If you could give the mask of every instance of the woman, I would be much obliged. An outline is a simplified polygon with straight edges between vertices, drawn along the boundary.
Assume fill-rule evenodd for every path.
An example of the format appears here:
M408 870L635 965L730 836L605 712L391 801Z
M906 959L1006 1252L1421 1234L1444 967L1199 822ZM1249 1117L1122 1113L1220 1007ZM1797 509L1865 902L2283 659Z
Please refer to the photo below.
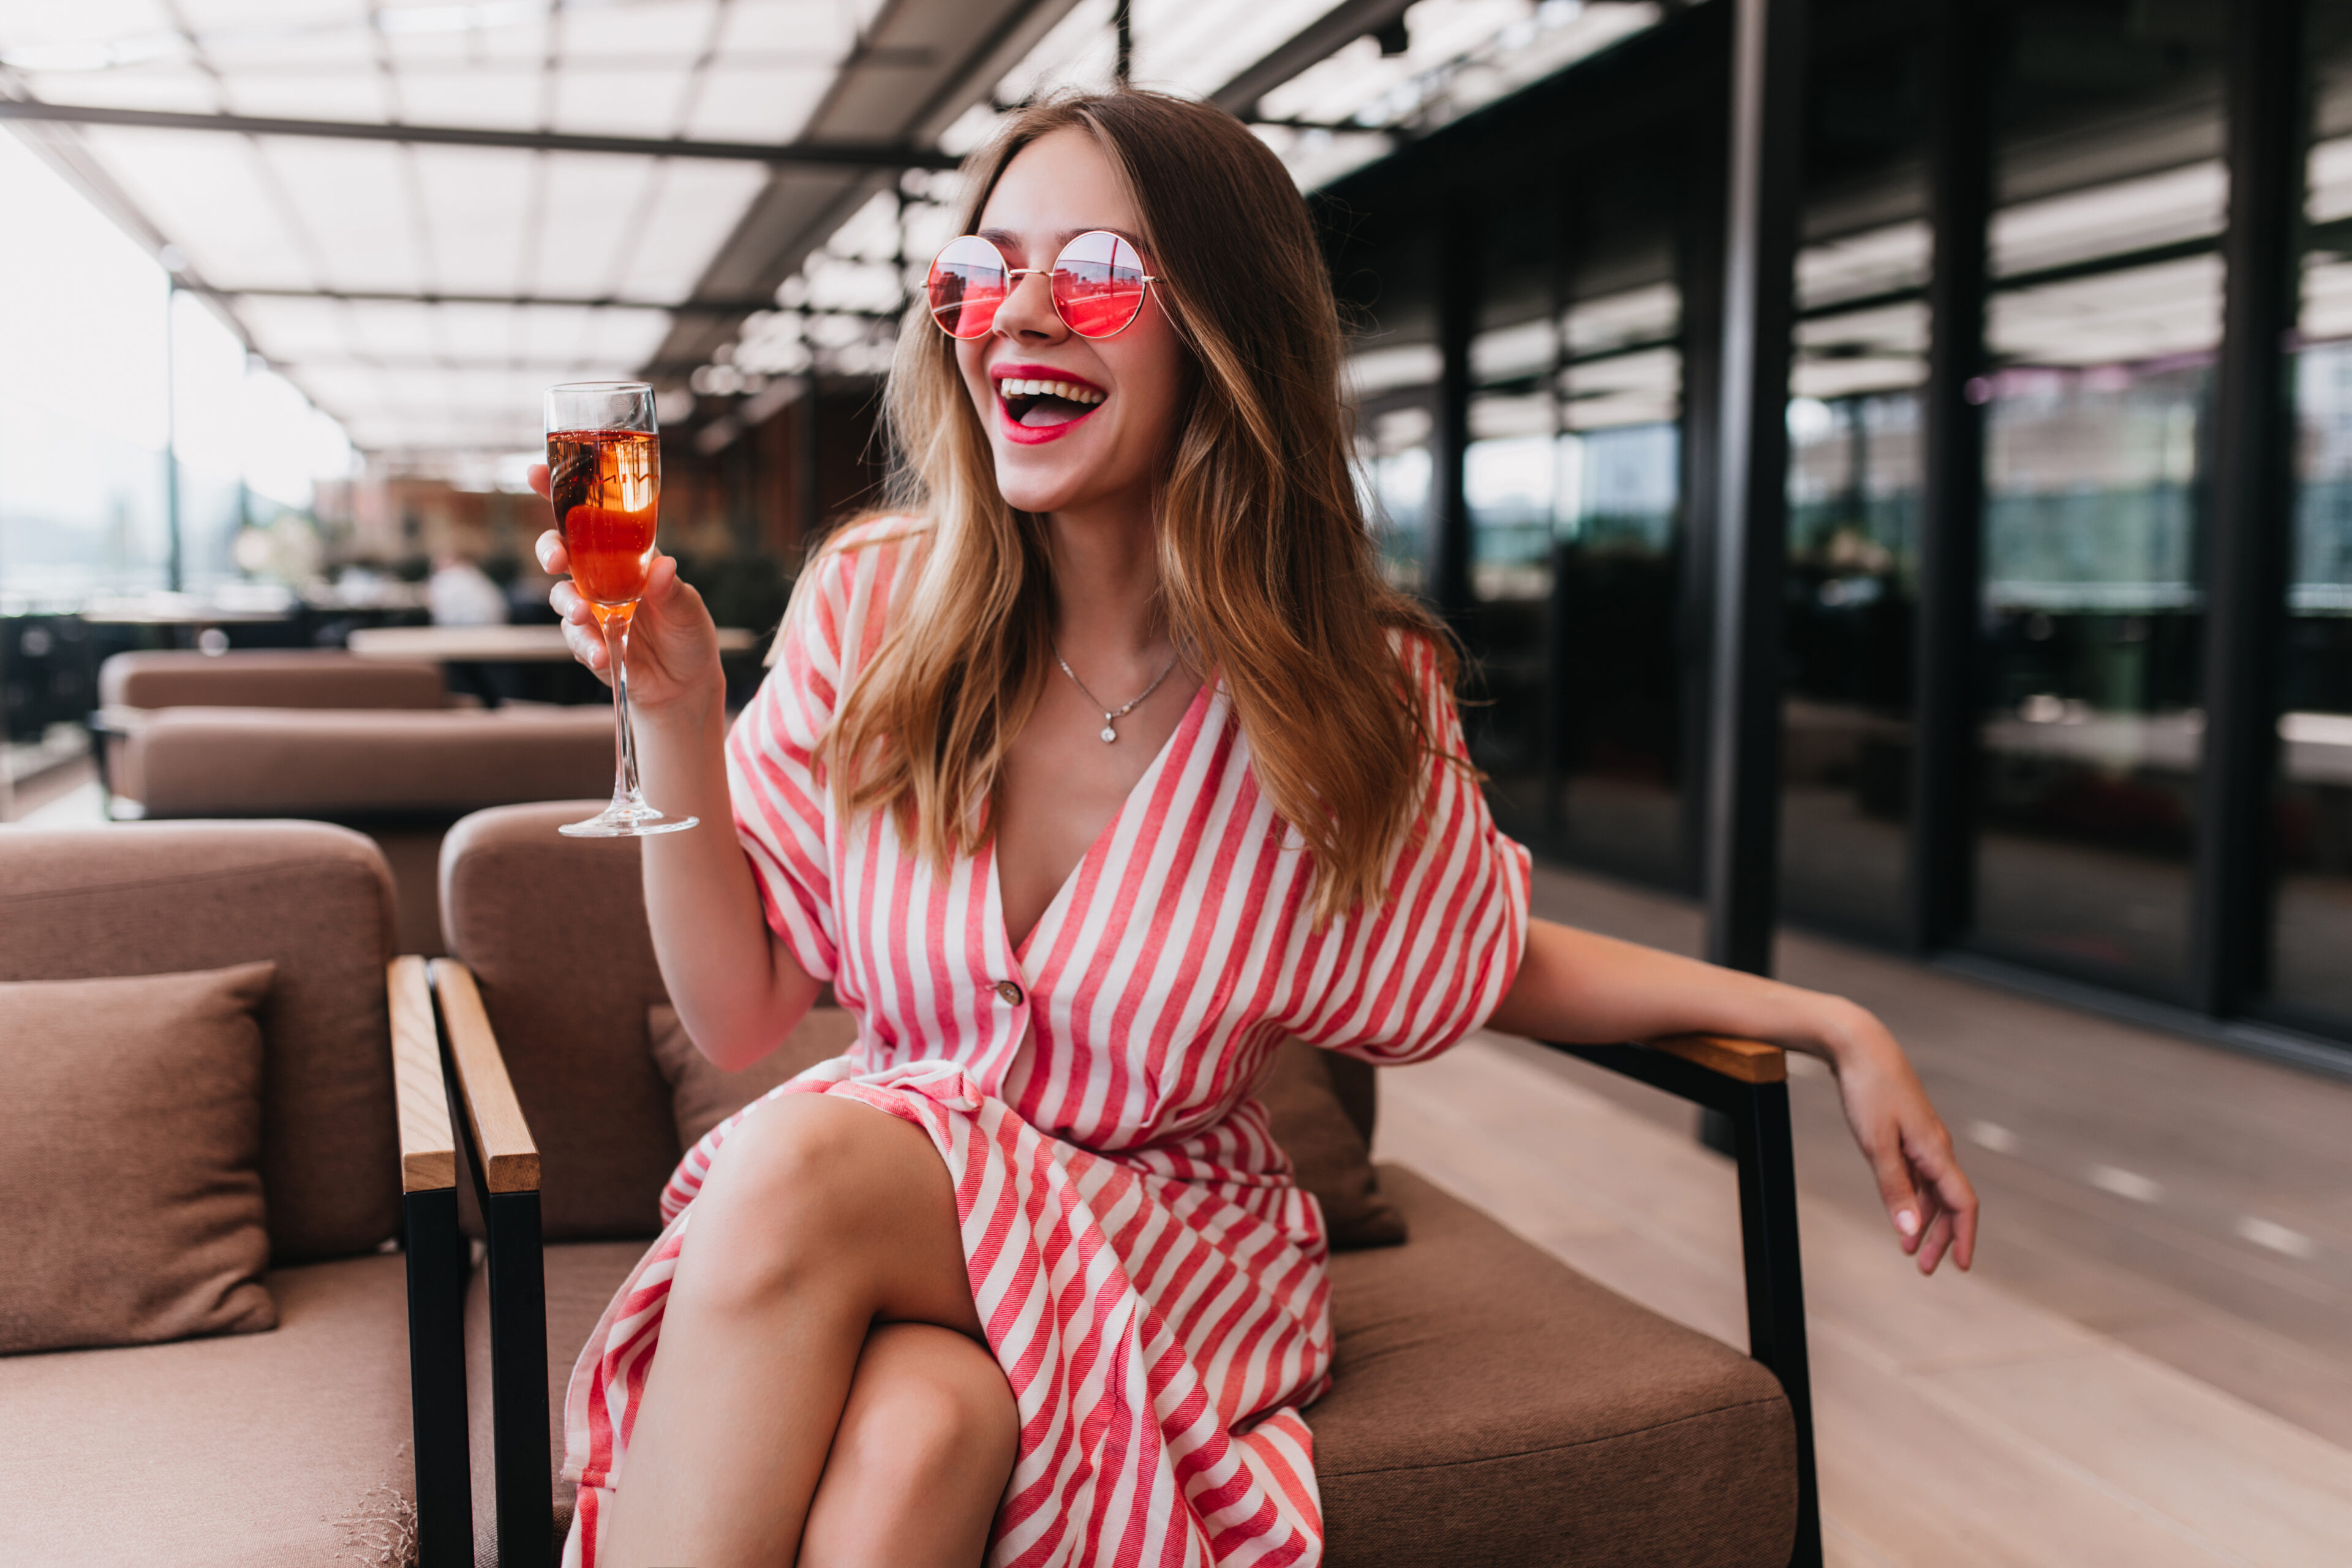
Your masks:
M647 840L643 864L651 925L670 996L705 1054L735 1068L774 1048L827 981L861 1022L859 1044L719 1127L683 1161L664 1202L671 1222L591 1338L569 1391L569 1466L583 1489L566 1561L601 1565L1313 1563L1321 1549L1309 1431L1297 1413L1325 1386L1331 1345L1320 1214L1294 1186L1250 1089L1285 1035L1385 1063L1424 1058L1478 1026L1587 1042L1703 1029L1762 1037L1829 1059L1901 1239L1923 1270L1971 1257L1977 1203L1901 1050L1871 1016L1848 1003L1528 919L1528 857L1494 829L1464 756L1445 636L1379 579L1346 466L1337 321L1305 208L1276 160L1237 122L1201 104L1125 91L1027 109L975 161L966 226L1004 258L999 304L986 249L961 240L900 342L888 417L916 488L904 514L844 530L804 573L761 693L728 734L715 637L698 597L660 562L636 622L632 684L646 787L666 807L739 827ZM1128 261L1131 286L1105 299L1049 275L1061 257ZM602 672L606 657L570 585L554 590L576 656ZM539 547L551 573L567 565L552 532Z

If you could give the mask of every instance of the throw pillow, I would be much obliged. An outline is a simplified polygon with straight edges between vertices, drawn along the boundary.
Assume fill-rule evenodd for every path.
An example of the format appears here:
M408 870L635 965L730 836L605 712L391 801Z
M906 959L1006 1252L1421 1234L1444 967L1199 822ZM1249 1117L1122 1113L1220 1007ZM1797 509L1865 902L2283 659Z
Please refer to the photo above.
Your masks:
M1331 1246L1339 1251L1394 1245L1408 1239L1402 1212L1380 1190L1368 1143L1334 1086L1326 1051L1293 1038L1282 1043L1256 1095L1268 1112L1274 1137L1292 1161L1296 1182L1320 1201Z
M0 1191L10 1194L12 1217L0 1230L0 1353L144 1343L275 1328L275 1306L260 1278L268 1261L260 1157L263 1041L254 1013L272 986L276 965L262 962L205 972L96 979L0 983Z

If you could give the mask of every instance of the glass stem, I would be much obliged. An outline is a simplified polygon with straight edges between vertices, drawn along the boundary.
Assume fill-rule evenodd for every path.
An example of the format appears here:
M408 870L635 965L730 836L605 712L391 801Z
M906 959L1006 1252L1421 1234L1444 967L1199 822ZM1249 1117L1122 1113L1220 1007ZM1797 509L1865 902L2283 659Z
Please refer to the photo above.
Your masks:
M609 612L603 619L603 629L614 680L615 725L616 773L614 801L615 805L642 810L644 804L640 787L630 715L626 664L627 639L635 605L630 604Z

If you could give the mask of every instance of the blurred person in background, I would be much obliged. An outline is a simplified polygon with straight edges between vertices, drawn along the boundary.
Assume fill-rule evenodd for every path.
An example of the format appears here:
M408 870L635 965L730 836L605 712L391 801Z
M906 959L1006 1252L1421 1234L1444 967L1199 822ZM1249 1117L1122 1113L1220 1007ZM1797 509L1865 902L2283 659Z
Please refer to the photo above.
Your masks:
M467 627L506 625L509 618L505 591L473 560L451 550L436 554L425 587L426 605L436 626ZM470 660L452 660L446 665L452 686L478 697L484 706L494 708L517 695L513 670L504 666Z
M433 625L443 626L472 626L505 625L509 617L505 592L476 562L452 551L436 555L426 586L427 604Z
M1972 1258L1978 1201L1904 1052L1853 1003L1528 918L1529 858L1493 825L1463 744L1449 634L1381 580L1348 468L1339 322L1310 217L1284 166L1243 124L1206 104L1128 90L1029 106L971 161L965 223L902 332L887 409L905 469L898 509L837 530L799 581L760 693L729 730L715 628L699 595L660 558L635 616L629 674L646 791L709 826L644 842L646 910L669 997L704 1055L730 1070L775 1050L828 982L859 1023L858 1043L720 1124L684 1158L663 1197L667 1226L590 1336L567 1394L567 1474L582 1488L565 1562L589 1568L665 1564L1316 1562L1323 1534L1305 1408L1327 1387L1332 1343L1325 1231L1252 1094L1286 1036L1382 1064L1428 1058L1478 1027L1591 1043L1702 1031L1762 1038L1830 1061L1897 1240L1923 1272ZM609 679L609 656L577 591L553 589L575 658ZM569 560L552 531L539 548L551 573Z

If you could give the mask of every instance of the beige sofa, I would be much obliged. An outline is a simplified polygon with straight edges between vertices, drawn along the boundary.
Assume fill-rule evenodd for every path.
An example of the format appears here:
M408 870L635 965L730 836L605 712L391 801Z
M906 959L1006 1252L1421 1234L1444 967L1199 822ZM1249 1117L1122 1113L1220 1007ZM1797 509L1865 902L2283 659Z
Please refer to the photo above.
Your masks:
M340 823L367 833L383 850L394 876L400 946L405 952L436 955L442 951L436 879L440 840L451 821L482 806L608 792L614 770L613 719L607 706L509 705L492 711L446 701L437 666L374 662L325 650L318 653L133 654L110 658L100 673L109 775L118 815L150 819L299 817Z
M1774 1343L1800 1399L1795 1410L1771 1369L1597 1286L1403 1166L1380 1173L1411 1226L1404 1246L1339 1254L1331 1261L1339 1342L1332 1390L1309 1410L1332 1568L1458 1568L1459 1564L1750 1565L1819 1563L1801 1332L1792 1355L1784 1321ZM573 1498L553 1473L562 1461L561 1401L572 1363L607 1301L658 1228L657 1194L680 1152L667 1084L649 1053L646 1009L666 999L646 925L633 843L562 841L553 827L587 804L513 806L470 816L451 831L442 856L450 960L437 963L454 1059L495 1063L472 1118L503 1142L489 1156L533 1177L483 1184L511 1226L469 1288L467 1325L476 1477L480 1549L512 1565L542 1562L567 1528ZM1734 1041L1636 1052L1736 1091L1770 1082L1780 1053ZM1374 1107L1372 1069L1336 1059L1340 1097L1368 1132ZM481 1005L446 1005L454 986ZM1793 1288L1793 1255L1778 1260Z
M0 830L0 981L184 973L268 959L278 966L261 1023L260 1173L277 1328L221 1337L0 1356L0 1563L30 1564L173 1564L176 1568L312 1568L337 1562L410 1562L420 1542L427 1568L470 1558L460 1311L466 1254L456 1223L455 1151L422 960L394 960L391 882L382 858L362 836L321 824L258 822L137 825L69 831ZM45 1203L43 1191L0 1193L15 1211ZM39 1039L0 1039L0 1052L40 1050Z

